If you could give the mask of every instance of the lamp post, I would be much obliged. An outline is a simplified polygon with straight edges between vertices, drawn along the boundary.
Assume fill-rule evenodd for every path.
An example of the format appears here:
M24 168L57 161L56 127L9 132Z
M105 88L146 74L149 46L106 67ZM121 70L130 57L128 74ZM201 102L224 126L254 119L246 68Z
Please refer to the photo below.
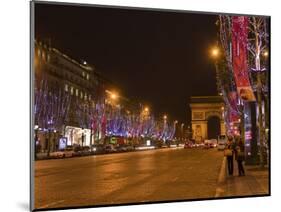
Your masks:
M84 138L84 128L82 128L82 146L83 148Z
M177 132L177 128L178 120L175 120L174 123L174 131L175 129L174 134L174 138ZM176 144L178 147L179 144L178 139L176 139Z
M211 57L214 61L216 74L217 85L217 89L220 91L219 77L218 74L218 60L220 57L220 49L216 46L212 48L210 52Z
M93 120L91 120L91 124L90 133L90 152L92 152L92 145L93 147L92 142L93 126Z
M47 150L47 156L49 157L50 156L51 142L51 130L52 129L48 128L48 137Z
M166 141L166 136L165 138L166 134L166 129L167 117L168 119L167 115L163 115L163 139L165 143Z
M164 115L163 118L164 126L164 130L166 125L167 121L167 117L168 119L167 115Z
M53 125L53 119L49 119L51 120L48 120L47 125L48 123L48 142L47 145L48 143L47 150L47 156L49 157L51 149L51 133Z
M184 123L182 123L181 126L181 141L183 141L183 140L184 135L183 137L184 132L183 134Z
M188 130L187 137L188 135L188 140L192 138L192 131L190 127L190 125L188 125Z

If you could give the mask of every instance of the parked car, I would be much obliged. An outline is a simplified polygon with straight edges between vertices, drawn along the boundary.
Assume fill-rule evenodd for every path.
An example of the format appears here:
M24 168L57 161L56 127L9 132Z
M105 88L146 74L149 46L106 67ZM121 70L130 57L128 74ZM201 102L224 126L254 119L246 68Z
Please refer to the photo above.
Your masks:
M36 153L36 159L47 159L48 158L47 153L48 152L38 152L40 153Z
M93 154L100 154L105 153L105 149L103 145L94 145L93 144L92 149Z
M120 145L115 148L117 152L126 152L127 150L126 146L124 145Z
M194 144L195 144L196 140L195 142L195 139L189 138L188 140Z
M207 142L208 143L204 143L203 148L204 149L209 149L210 148L210 144Z
M128 145L127 146L126 145L127 151L134 151L135 150L134 146L130 145Z
M53 152L50 153L50 157L53 158L62 158L71 157L75 156L75 153L73 148L71 147L66 147L65 149Z
M118 151L113 147L115 146L112 145L106 145L104 148L105 153L113 153Z
M193 148L193 146L194 148L193 143L189 142L186 142L184 145L185 150L186 149L189 148Z
M205 140L204 143L204 148L213 148L217 147L217 140L215 139L211 139L209 140Z
M198 143L193 145L197 146L196 147L200 148L204 148L205 144L203 143Z
M210 148L214 148L217 147L217 139L211 139L209 144L210 146Z
M219 135L218 138L218 142L223 141L223 142L227 142L227 138L226 135Z
M224 150L226 146L227 141L227 137L225 135L222 135L218 136L218 142L217 149L220 150Z
M217 144L215 143L211 143L209 144L210 148L216 148L217 146Z
M86 156L91 154L90 149L90 147L88 146L84 146L86 147L78 147L74 149L74 156Z
M124 152L133 151L134 149L134 147L130 145L120 145L116 147L116 151L120 152Z
M226 146L226 143L224 142L218 142L217 149L220 150L224 150Z

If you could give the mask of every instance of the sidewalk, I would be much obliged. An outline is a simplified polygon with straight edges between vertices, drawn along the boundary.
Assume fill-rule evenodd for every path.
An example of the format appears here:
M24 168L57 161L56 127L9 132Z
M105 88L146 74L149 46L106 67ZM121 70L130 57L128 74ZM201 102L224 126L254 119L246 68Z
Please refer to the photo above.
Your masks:
M218 181L218 185L215 197L236 197L241 196L264 195L269 195L269 171L267 166L262 169L258 166L244 166L246 176L238 176L238 170L237 163L234 159L234 176L228 176L227 171L226 162L226 158L224 158L220 174Z

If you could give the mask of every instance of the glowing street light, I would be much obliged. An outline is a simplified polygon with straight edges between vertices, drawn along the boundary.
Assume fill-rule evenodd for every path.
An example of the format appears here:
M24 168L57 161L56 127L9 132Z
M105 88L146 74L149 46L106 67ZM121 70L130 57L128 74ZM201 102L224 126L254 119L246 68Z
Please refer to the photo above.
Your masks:
M111 100L115 100L119 97L117 93L113 91L106 90L105 92L108 94L108 98L113 99Z
M147 107L145 107L144 110L145 112L149 112L149 108Z
M167 115L164 115L163 118L165 120L167 120Z
M113 93L111 93L110 98L114 100L116 100L118 98L117 94Z
M217 58L219 57L220 53L220 51L218 47L215 47L211 49L211 56L216 59Z
M264 50L262 54L264 57L268 57L269 54L267 50L266 50L265 51Z

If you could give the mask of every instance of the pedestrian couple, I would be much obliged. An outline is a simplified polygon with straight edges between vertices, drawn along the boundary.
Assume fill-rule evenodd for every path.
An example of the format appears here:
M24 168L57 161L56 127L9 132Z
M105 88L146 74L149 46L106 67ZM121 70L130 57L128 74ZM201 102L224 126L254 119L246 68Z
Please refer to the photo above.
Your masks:
M231 135L230 137L229 135L228 140L224 153L227 159L228 173L228 174L232 176L233 174L233 160L234 156L236 161L237 161L239 176L244 176L245 174L244 168L243 166L243 162L245 158L244 153L244 147L243 142L241 138L237 138L236 141L236 143Z

